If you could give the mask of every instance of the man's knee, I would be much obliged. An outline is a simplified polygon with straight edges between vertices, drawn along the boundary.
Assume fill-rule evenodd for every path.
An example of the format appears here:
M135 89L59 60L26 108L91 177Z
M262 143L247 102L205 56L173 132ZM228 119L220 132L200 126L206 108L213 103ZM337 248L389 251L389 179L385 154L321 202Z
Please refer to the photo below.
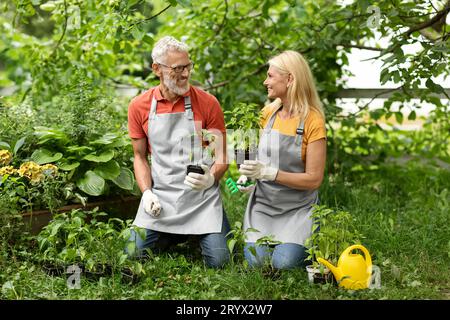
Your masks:
M151 251L150 249L154 247L154 243L158 240L159 236L158 233L152 231L147 229L142 229L138 231L131 229L130 237L129 238L125 245L124 251L127 255L129 259L134 258L144 258L148 257Z
M228 249L224 248L218 248L211 254L207 256L204 256L205 263L207 267L214 268L221 268L226 264L228 263L230 259L230 255Z

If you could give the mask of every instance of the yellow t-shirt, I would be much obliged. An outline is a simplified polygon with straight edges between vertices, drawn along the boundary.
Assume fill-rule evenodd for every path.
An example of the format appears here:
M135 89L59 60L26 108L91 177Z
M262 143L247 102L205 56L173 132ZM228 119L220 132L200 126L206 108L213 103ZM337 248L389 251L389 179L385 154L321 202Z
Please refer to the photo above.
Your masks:
M327 139L326 138L326 133L325 122L319 113L314 110L311 110L306 118L304 125L304 132L302 144L302 159L305 164L306 162L306 152L308 144L323 138ZM294 117L290 119L284 120L281 119L277 113L272 129L279 131L281 134L295 136L299 124L300 116ZM261 118L261 127L264 128L268 122L274 111L274 109L267 106L261 110L262 115Z

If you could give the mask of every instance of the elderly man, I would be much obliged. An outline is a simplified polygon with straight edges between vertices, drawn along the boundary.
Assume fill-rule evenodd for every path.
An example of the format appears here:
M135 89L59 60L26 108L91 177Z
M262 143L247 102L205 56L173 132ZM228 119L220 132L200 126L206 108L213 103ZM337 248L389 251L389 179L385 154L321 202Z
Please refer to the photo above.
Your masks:
M198 239L206 265L215 268L223 266L230 258L226 243L226 235L230 229L222 204L218 183L227 169L224 115L215 96L189 84L193 64L190 60L187 45L167 35L157 42L152 52L152 68L161 83L131 100L128 112L128 126L134 152L134 171L138 186L143 193L140 205L133 225L146 229L145 239L133 231L130 240L136 244L134 255L142 256L146 248L161 250L186 240L188 235ZM203 173L190 172L186 175L186 166L191 163L193 151L184 141L194 139L195 145L203 145L201 134L205 129L217 137L214 161L209 163L202 155L200 162ZM151 163L148 162L147 154L151 155ZM134 254L128 250L129 256Z

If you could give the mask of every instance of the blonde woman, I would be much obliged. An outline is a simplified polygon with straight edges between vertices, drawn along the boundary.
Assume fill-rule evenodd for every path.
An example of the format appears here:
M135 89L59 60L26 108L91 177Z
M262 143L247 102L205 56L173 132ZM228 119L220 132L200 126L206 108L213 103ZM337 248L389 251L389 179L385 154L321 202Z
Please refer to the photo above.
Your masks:
M312 206L318 202L318 191L323 178L326 159L326 133L324 112L315 87L314 80L307 62L297 51L286 51L269 60L269 66L264 84L268 91L268 98L275 100L262 109L262 129L258 151L258 160L247 160L240 166L241 181L247 177L256 179L256 184L250 196L244 219L244 229L253 228L259 232L249 232L244 252L246 258L250 266L260 266L268 259L274 268L287 269L302 266L306 257L304 243L311 234L312 221L311 216ZM269 247L262 245L256 246L255 242L266 235L282 243ZM240 188L245 193L250 189Z

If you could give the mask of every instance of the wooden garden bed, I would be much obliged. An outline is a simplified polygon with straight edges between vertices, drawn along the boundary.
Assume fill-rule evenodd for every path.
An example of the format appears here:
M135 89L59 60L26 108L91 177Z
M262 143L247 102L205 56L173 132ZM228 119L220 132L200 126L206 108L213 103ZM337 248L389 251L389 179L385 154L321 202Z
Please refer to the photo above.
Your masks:
M129 219L134 217L137 211L140 201L140 197L133 196L125 197L117 197L116 197L94 202L88 203L84 206L81 204L73 204L62 207L57 210L58 213L67 212L76 209L83 209L90 210L96 207L99 207L101 211L109 212L112 216L125 219ZM31 230L32 234L37 234L43 227L49 223L52 217L52 213L47 210L38 210L40 211L24 212L23 215L25 222L31 223Z

